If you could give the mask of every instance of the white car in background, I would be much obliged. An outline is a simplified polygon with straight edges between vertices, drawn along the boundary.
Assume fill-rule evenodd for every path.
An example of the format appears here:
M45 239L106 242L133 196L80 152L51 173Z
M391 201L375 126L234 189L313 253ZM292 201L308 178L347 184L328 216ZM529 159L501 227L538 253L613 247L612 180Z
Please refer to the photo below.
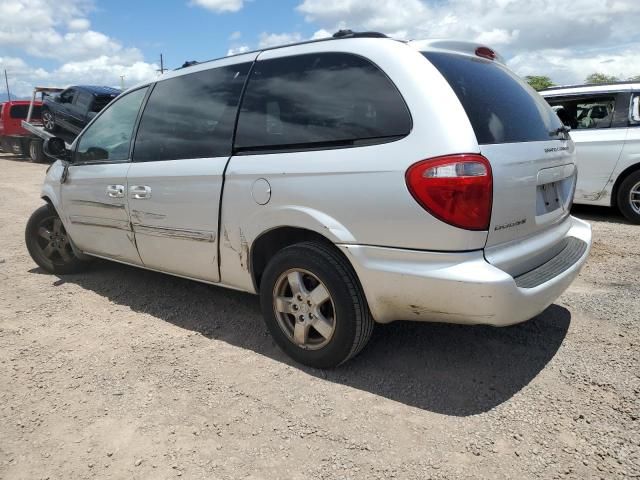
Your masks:
M566 126L571 127L571 136L576 145L579 174L574 202L578 204L588 204L617 207L630 221L640 224L640 82L622 82L622 83L551 88L540 92L556 112Z

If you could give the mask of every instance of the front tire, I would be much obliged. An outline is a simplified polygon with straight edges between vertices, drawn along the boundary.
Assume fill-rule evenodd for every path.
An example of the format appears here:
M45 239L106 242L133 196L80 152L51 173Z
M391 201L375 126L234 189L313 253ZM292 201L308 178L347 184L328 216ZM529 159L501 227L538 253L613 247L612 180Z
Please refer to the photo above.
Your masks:
M316 242L304 242L285 248L276 254L265 269L260 286L261 305L265 321L274 339L281 349L297 362L316 368L330 368L340 365L359 353L368 341L373 330L374 322L356 275L347 261L332 248Z
M25 232L25 242L30 255L37 265L49 273L58 274L67 274L76 273L84 269L87 262L76 256L71 245L71 241L58 215L52 207L46 205L37 209L31 216L28 221Z
M627 176L619 186L617 198L617 205L622 214L631 222L636 224L640 224L640 171L636 171Z
M45 130L52 133L56 131L57 127L55 123L55 118L52 112L48 109L43 109L41 115L43 125Z

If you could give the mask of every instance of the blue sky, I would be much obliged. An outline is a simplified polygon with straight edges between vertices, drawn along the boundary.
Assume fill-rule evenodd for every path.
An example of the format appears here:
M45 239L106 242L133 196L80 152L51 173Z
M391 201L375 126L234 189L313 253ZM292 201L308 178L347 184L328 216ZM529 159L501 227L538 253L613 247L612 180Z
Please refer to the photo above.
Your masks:
M118 86L123 75L127 86L156 77L160 53L164 54L168 68L180 66L185 60L207 60L235 52L325 36L341 28L380 31L398 39L449 38L469 40L492 46L504 55L509 66L521 75L549 75L557 84L580 83L590 73L599 72L626 78L640 74L640 0L173 0L169 1L131 0L0 0L0 70L7 68L12 90L20 96L28 95L34 85L59 86L82 83L93 83Z
M91 16L93 26L98 30L117 38L124 44L134 45L141 50L148 61L153 61L162 51L171 69L179 66L186 60L202 60L224 56L230 47L244 45L258 46L261 32L286 32L295 31L311 37L314 32L313 25L304 21L304 17L294 9L298 2L293 0L259 1L246 2L240 11L217 13L180 1L170 1L161 3L149 0L135 1L112 0L108 2L99 2L97 11ZM139 18L145 18L144 22L140 22ZM240 38L232 37L240 33Z

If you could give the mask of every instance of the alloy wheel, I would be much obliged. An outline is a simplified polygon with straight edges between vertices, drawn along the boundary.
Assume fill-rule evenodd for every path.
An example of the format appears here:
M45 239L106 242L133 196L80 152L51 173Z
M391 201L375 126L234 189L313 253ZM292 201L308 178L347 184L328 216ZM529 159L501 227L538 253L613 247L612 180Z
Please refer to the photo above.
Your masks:
M640 215L640 182L638 182L630 189L629 196L629 202L631 207L636 214Z
M42 114L42 120L44 125L47 130L53 130L55 123L53 117L53 115L49 112L47 111Z
M273 292L273 305L276 318L280 327L290 341L302 349L315 350L322 348L329 343L335 331L336 321L336 312L333 300L329 291L320 279L312 273L303 269L291 269L282 273L276 282Z
M51 216L43 219L38 226L37 233L37 239L36 244L46 258L55 263L66 263L72 261L74 257L69 238L60 219L56 216Z

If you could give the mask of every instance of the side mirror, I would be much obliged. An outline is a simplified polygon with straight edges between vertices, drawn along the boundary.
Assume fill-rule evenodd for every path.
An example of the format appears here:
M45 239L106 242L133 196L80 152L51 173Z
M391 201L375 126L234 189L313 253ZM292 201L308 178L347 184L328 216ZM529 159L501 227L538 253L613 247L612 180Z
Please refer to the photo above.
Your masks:
M56 137L52 137L44 141L43 149L45 154L50 157L61 160L65 161L69 161L69 153L66 148L65 142L62 138Z
M633 99L632 103L632 107L631 118L634 122L640 122L640 95L636 95Z

